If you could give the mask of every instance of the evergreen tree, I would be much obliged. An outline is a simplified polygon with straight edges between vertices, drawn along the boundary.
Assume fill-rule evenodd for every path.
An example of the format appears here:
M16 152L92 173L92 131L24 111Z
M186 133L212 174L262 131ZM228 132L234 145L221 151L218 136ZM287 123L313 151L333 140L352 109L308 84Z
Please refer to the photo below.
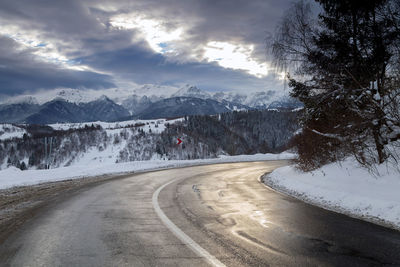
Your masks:
M391 95L398 95L399 88L390 83L399 74L392 69L399 56L397 47L400 37L398 17L386 15L396 1L384 0L357 1L339 0L317 0L323 9L318 18L318 24L311 19L309 9L303 2L299 4L292 10L293 16L285 18L279 34L276 35L273 52L278 62L286 64L294 61L299 62L295 73L298 77L290 79L289 85L292 89L292 96L299 98L306 106L302 122L304 130L298 145L301 163L305 169L313 169L327 162L339 159L353 152L360 162L367 165L384 163L388 156L385 145L400 138L400 122L391 116L387 116L389 103L399 99ZM370 154L370 142L374 143L374 153ZM291 37L284 37L284 33L294 33ZM315 150L312 146L318 146Z
M26 165L24 161L22 161L19 168L22 170L26 170L27 169Z
M33 153L29 156L28 163L29 166L34 166L35 164L35 157Z

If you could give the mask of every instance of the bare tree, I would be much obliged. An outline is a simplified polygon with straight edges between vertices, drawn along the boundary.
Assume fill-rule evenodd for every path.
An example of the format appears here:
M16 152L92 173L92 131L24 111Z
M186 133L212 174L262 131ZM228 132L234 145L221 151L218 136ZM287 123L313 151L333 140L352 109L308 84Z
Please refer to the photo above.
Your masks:
M319 9L304 1L293 4L280 23L271 45L276 67L281 70L289 70L289 85L292 89L291 95L301 100L305 106L304 115L302 119L303 133L300 137L305 138L298 142L300 156L304 169L313 169L331 161L335 161L344 157L351 152L365 166L371 166L385 162L392 155L388 146L400 139L400 124L398 117L399 44L400 40L399 19L399 2L394 0L381 0L364 2L339 0L316 0L320 5L318 17L311 11Z

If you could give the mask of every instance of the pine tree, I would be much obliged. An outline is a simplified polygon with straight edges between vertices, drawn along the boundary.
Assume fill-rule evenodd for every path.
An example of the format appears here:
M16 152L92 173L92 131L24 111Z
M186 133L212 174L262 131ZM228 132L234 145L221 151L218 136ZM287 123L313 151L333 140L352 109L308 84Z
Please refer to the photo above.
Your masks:
M306 168L315 168L326 162L337 160L351 152L365 165L384 162L388 156L385 146L388 142L400 139L400 134L395 134L400 128L400 122L386 115L388 103L399 100L390 97L394 91L398 92L398 87L391 86L389 82L398 74L393 71L393 67L399 55L395 47L399 44L400 35L398 17L387 15L394 1L386 0L360 1L336 0L317 0L323 9L318 18L318 27L312 27L306 6L299 4L294 11L295 16L287 17L274 43L276 57L278 61L300 62L295 74L302 74L301 78L290 78L289 86L293 89L291 95L298 98L306 105L302 123L304 129L299 149L300 157ZM285 37L283 31L295 33L296 39ZM369 155L370 141L374 143L375 153ZM313 153L309 152L311 146L317 146Z
M27 169L26 165L24 161L22 161L19 168L22 170L26 170Z
M29 158L28 161L28 165L30 166L34 166L35 164L35 157L33 153L32 153Z

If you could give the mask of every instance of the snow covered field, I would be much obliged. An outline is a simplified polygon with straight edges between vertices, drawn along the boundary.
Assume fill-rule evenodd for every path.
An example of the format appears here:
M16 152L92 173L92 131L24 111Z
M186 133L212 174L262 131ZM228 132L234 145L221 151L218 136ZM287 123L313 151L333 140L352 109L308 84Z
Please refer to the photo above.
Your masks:
M109 130L114 129L119 129L133 125L144 124L140 128L147 132L150 128L153 133L159 133L165 130L165 124L170 123L168 124L173 124L179 121L183 121L183 118L177 118L179 119L168 120L164 119L146 120L130 120L118 122L103 122L99 121L95 122L71 123L63 123L49 124L48 126L52 127L55 130L66 130L83 128L86 126L92 126L90 125L98 126L98 125L105 129Z
M144 120L130 120L118 122L103 122L99 121L76 123L61 123L49 124L48 126L52 127L55 130L67 130L83 128L93 126L101 126L101 128L108 130L122 129L134 125L143 125L136 127L142 129L146 132L150 130L154 133L160 133L165 130L165 124L173 124L183 120L183 118L179 118L177 119L168 120L166 119ZM5 140L15 138L22 138L24 134L29 134L23 126L25 126L24 124L18 125L0 123L0 140Z
M137 161L122 163L113 163L105 164L97 162L93 162L92 164L79 164L71 166L45 170L28 170L22 171L14 167L11 167L0 171L0 189L9 188L15 186L31 185L46 182L57 181L102 175L120 174L134 172L159 169L207 164L211 164L232 162L251 161L273 160L282 159L290 159L295 157L295 155L290 153L282 153L280 154L260 154L250 155L228 156L223 156L213 159L187 160L163 160Z
M269 186L279 191L283 192L310 203L331 210L343 213L377 223L382 223L400 229L400 172L393 167L379 166L379 172L380 176L374 176L365 169L360 168L354 159L350 158L340 164L330 164L310 173L304 173L298 170L293 166L288 166L282 167L263 177L263 181Z
M0 140L5 140L15 138L22 138L25 133L27 133L26 130L20 127L15 126L11 124L0 124Z

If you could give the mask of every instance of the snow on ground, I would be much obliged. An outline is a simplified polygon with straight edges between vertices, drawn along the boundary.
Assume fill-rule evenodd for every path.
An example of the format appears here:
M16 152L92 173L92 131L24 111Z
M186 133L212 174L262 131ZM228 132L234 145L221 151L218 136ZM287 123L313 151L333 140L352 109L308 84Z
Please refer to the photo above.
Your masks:
M354 159L349 158L340 164L336 163L330 164L310 173L305 173L297 169L293 166L287 166L276 169L271 173L263 177L263 181L269 186L279 191L286 193L310 203L331 210L343 213L366 220L391 226L400 230L400 172L393 166L378 166L379 176L373 175L365 169L360 167Z
M77 157L72 161L70 165L73 166L77 165L82 166L86 166L102 164L112 164L116 162L121 151L125 148L127 144L127 140L121 140L119 144L115 144L106 146L101 152L98 147L92 147L84 153L79 153ZM109 131L119 131L117 130L106 130ZM0 176L1 178L1 171Z
M0 140L3 140L15 138L22 138L26 131L24 128L18 127L11 124L0 124Z
M149 170L178 167L232 162L255 161L286 159L291 159L295 157L295 155L291 153L283 153L279 154L261 154L249 155L227 156L222 156L218 158L212 159L186 160L162 160L140 161L121 163L100 163L90 164L85 161L82 164L46 170L28 170L22 171L14 167L11 167L0 171L0 189L9 188L15 186L31 185L46 182L57 181L102 175L108 175L112 174L114 175Z
M165 124L173 124L179 121L183 121L183 118L176 119L170 120L165 119L145 120L132 120L117 122L104 122L98 121L94 122L72 123L64 123L48 124L55 130L64 130L84 128L85 126L89 127L93 125L95 126L100 125L104 129L118 129L134 125L138 125L143 124L143 126L137 127L143 129L146 133L150 128L153 133L161 133L165 128Z

